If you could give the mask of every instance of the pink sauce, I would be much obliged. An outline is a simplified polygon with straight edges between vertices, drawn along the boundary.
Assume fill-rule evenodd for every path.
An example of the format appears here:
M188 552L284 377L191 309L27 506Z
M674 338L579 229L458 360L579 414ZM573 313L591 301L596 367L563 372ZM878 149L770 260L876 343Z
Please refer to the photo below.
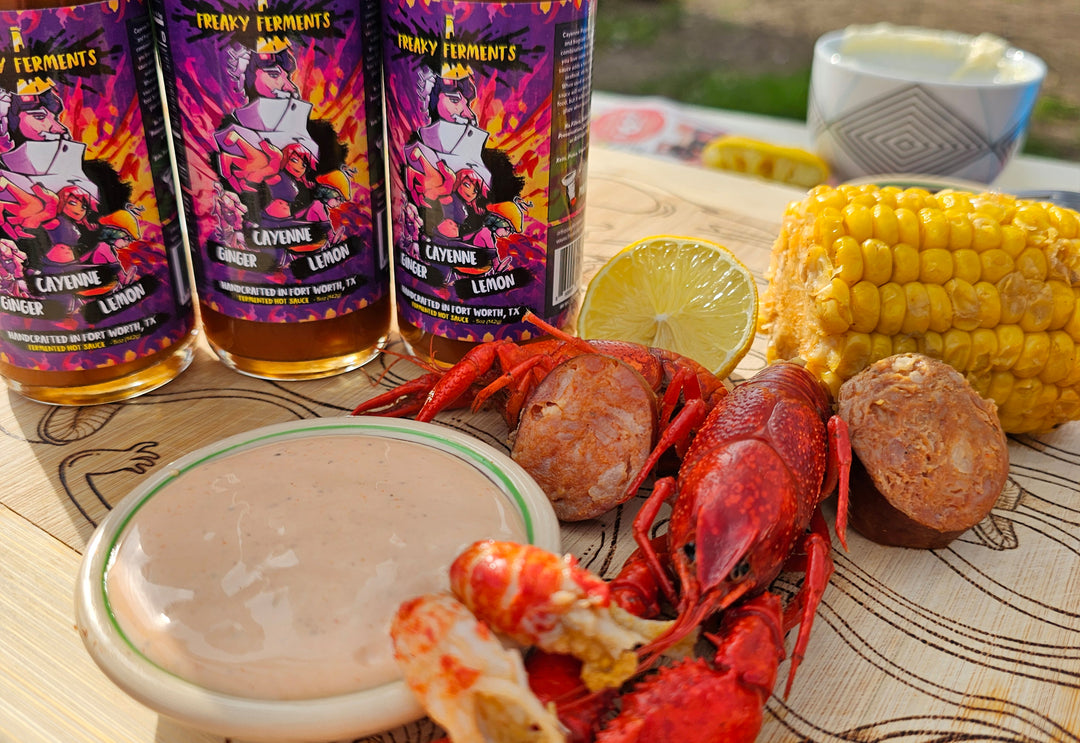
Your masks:
M482 537L526 541L520 514L481 471L445 453L415 443L363 435L338 435L282 441L212 460L170 482L136 512L121 537L106 576L107 595L120 628L139 651L162 668L210 689L251 698L304 699L353 692L400 678L387 633L391 616L402 599L448 587L447 566L463 548Z

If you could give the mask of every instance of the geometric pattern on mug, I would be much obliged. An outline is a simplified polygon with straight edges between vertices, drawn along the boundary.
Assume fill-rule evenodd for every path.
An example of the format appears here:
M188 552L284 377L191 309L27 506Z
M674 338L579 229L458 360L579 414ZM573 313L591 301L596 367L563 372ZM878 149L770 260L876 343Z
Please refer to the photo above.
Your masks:
M871 101L825 124L844 151L865 171L882 173L894 171L943 175L955 172L985 156L989 148L1000 162L1004 161L1019 132L1018 126L1001 140L992 143L950 108L949 104L920 87L912 86Z

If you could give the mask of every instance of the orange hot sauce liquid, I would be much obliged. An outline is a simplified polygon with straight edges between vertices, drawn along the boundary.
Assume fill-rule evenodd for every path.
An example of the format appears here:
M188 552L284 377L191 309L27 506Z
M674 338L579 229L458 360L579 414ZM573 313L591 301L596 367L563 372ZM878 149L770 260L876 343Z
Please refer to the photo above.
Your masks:
M333 318L297 323L278 323L251 321L228 316L201 304L200 312L207 339L218 355L227 365L242 373L262 378L286 380L314 379L333 375L357 368L375 357L388 339L391 319L391 298L389 292L373 303L353 312Z

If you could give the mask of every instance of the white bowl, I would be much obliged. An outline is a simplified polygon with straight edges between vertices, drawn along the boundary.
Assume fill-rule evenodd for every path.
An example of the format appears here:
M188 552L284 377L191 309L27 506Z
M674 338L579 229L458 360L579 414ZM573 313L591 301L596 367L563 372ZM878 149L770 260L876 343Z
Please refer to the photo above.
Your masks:
M183 581L173 583L147 578L141 595L118 577L110 589L109 576L123 576L133 571L140 578L150 574L141 559L150 554L160 555L154 570L166 565L174 578L178 569L185 578L197 569L191 566L213 551L196 544L192 550L184 541L225 543L235 530L235 539L243 550L253 551L254 537L240 534L240 518L232 514L228 519L208 515L215 509L230 509L240 498L235 492L230 499L210 493L215 483L221 482L221 470L231 468L237 457L248 458L272 450L281 459L292 456L292 470L281 474L268 465L259 470L273 473L273 481L282 483L281 492L294 492L284 480L295 470L298 457L305 462L316 459L310 452L336 451L355 440L357 446L376 437L378 446L400 446L425 456L450 456L468 470L447 476L445 470L424 483L459 483L477 473L496 487L495 518L520 513L526 540L557 553L561 549L559 526L548 499L528 474L507 456L468 436L442 426L374 417L312 419L269 426L233 436L189 454L164 468L119 503L96 530L85 552L76 584L76 620L90 655L110 679L139 702L189 727L225 736L265 741L326 741L367 736L414 720L424 715L412 692L399 677L366 689L306 698L266 699L252 693L225 692L215 683L206 688L181 676L170 655L158 656L160 649L178 644L174 636L150 641L137 627L143 600L150 605L167 590L173 603L177 585L190 585ZM355 552L366 532L340 515L348 509L366 513L367 501L358 506L351 491L346 507L326 516L337 517L333 526L321 523L315 529L343 533L348 542L342 551ZM304 533L295 519L267 530L273 543L274 535L288 533L293 540L288 551L307 557L314 542L295 535ZM149 540L152 519L169 513L164 531L172 546L164 547ZM253 497L244 524L261 524L276 506L259 506L260 495ZM179 507L199 515L191 530L175 528ZM281 628L264 623L261 613L255 626L257 636L269 635ZM222 625L218 614L229 600L211 601L214 627ZM304 496L305 507L319 513L319 497ZM421 471L411 460L387 472ZM217 595L226 579L216 576L208 588ZM210 634L197 637L199 653L209 645ZM187 630L186 618L165 625ZM237 566L224 557L220 566L226 572ZM454 519L439 520L440 533L450 527ZM298 559L290 566L319 563L318 560ZM250 575L259 571L245 564L243 552L240 563ZM188 668L196 654L180 655ZM189 499L180 488L193 487L197 490ZM151 618L163 616L156 608L147 609ZM423 500L423 510L433 510L430 500ZM322 477L322 474L302 480L298 486ZM454 486L444 498L456 499ZM261 570L268 563L249 560ZM265 679L265 674L249 674L248 678ZM182 558L174 562L160 562L170 556ZM342 591L329 591L319 595L341 595ZM207 558L216 570L216 558ZM445 565L433 567L445 574ZM266 575L279 575L267 567ZM281 545L271 545L281 555ZM448 470L453 460L443 461ZM296 593L300 584L289 586ZM453 500L452 509L462 508Z
M890 173L937 175L990 184L1022 145L1036 98L1046 72L1046 64L1037 56L1015 48L996 37L879 24L872 26L857 26L824 34L815 44L807 120L813 145L840 180Z

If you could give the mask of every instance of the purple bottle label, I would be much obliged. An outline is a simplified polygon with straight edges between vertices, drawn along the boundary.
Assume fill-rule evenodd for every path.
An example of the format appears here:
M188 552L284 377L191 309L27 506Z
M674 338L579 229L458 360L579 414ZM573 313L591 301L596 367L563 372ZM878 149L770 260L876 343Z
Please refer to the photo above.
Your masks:
M390 186L398 309L407 321L435 335L466 341L519 338L531 327L521 320L527 309L557 324L572 310L579 289L591 78L591 55L595 3L590 0L503 3L429 0L393 0L383 5Z
M16 367L43 371L68 371L119 364L162 350L189 334L194 322L187 263L177 217L149 14L144 0L121 0L65 8L0 12L0 226L0 359Z
M275 3L262 0L188 2L167 0L155 17L196 277L201 302L230 317L265 322L296 322L331 318L366 307L389 292L383 168L378 6L374 0Z

